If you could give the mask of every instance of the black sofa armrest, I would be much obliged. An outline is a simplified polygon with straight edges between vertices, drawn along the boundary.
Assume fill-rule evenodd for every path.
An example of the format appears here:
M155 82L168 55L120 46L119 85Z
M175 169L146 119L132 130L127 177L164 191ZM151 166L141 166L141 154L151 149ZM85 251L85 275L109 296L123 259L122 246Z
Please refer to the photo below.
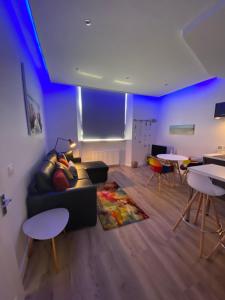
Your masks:
M50 209L62 207L68 209L70 216L69 221L67 225L67 229L75 229L81 227L88 226L92 226L96 225L97 219L97 197L96 186L91 186L72 189L67 190L62 192L53 192L47 193L40 195L29 195L27 198L27 203L28 217L31 217L39 213Z

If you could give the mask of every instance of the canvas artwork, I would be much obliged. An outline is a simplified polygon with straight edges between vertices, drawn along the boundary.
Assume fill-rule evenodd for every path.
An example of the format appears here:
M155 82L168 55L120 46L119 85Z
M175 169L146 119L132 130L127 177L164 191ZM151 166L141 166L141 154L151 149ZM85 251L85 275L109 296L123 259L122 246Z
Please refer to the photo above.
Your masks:
M27 93L26 102L27 118L28 126L28 130L30 135L34 135L42 133L42 123L41 118L40 107L38 103L30 96Z
M171 125L169 128L169 133L173 135L194 135L195 127L194 123L189 125Z
M24 64L21 64L21 69L22 79L24 98L25 106L27 122L28 134L31 135L36 135L42 133L42 122L40 106L38 102L31 97L27 89L25 74Z

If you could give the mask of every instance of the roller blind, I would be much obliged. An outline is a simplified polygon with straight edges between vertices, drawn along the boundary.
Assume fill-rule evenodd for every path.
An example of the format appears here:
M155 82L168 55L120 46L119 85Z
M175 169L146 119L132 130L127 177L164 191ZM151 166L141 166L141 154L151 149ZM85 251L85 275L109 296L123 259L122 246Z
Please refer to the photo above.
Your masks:
M115 92L110 91L100 90L89 88L81 88L82 104L82 119L83 139L97 139L120 138L124 138L125 122L125 93Z

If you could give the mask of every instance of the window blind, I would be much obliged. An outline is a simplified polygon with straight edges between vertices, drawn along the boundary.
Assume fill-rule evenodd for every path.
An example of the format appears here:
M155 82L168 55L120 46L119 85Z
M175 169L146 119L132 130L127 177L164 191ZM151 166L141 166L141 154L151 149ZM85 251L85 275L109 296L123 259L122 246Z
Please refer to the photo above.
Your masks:
M90 88L81 88L82 106L82 119L83 139L103 139L124 138L125 122L125 93L115 92L103 90L99 90Z

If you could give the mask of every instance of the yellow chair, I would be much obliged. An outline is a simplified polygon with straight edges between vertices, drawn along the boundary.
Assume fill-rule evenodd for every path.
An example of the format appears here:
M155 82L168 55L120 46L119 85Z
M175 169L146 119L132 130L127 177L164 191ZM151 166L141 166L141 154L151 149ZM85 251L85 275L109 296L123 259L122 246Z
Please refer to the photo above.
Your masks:
M184 160L180 166L180 168L183 172L184 170L183 174L183 178L182 182L183 184L186 180L188 172L188 168L194 166L202 165L203 163L200 161L199 161L189 158L188 160Z

